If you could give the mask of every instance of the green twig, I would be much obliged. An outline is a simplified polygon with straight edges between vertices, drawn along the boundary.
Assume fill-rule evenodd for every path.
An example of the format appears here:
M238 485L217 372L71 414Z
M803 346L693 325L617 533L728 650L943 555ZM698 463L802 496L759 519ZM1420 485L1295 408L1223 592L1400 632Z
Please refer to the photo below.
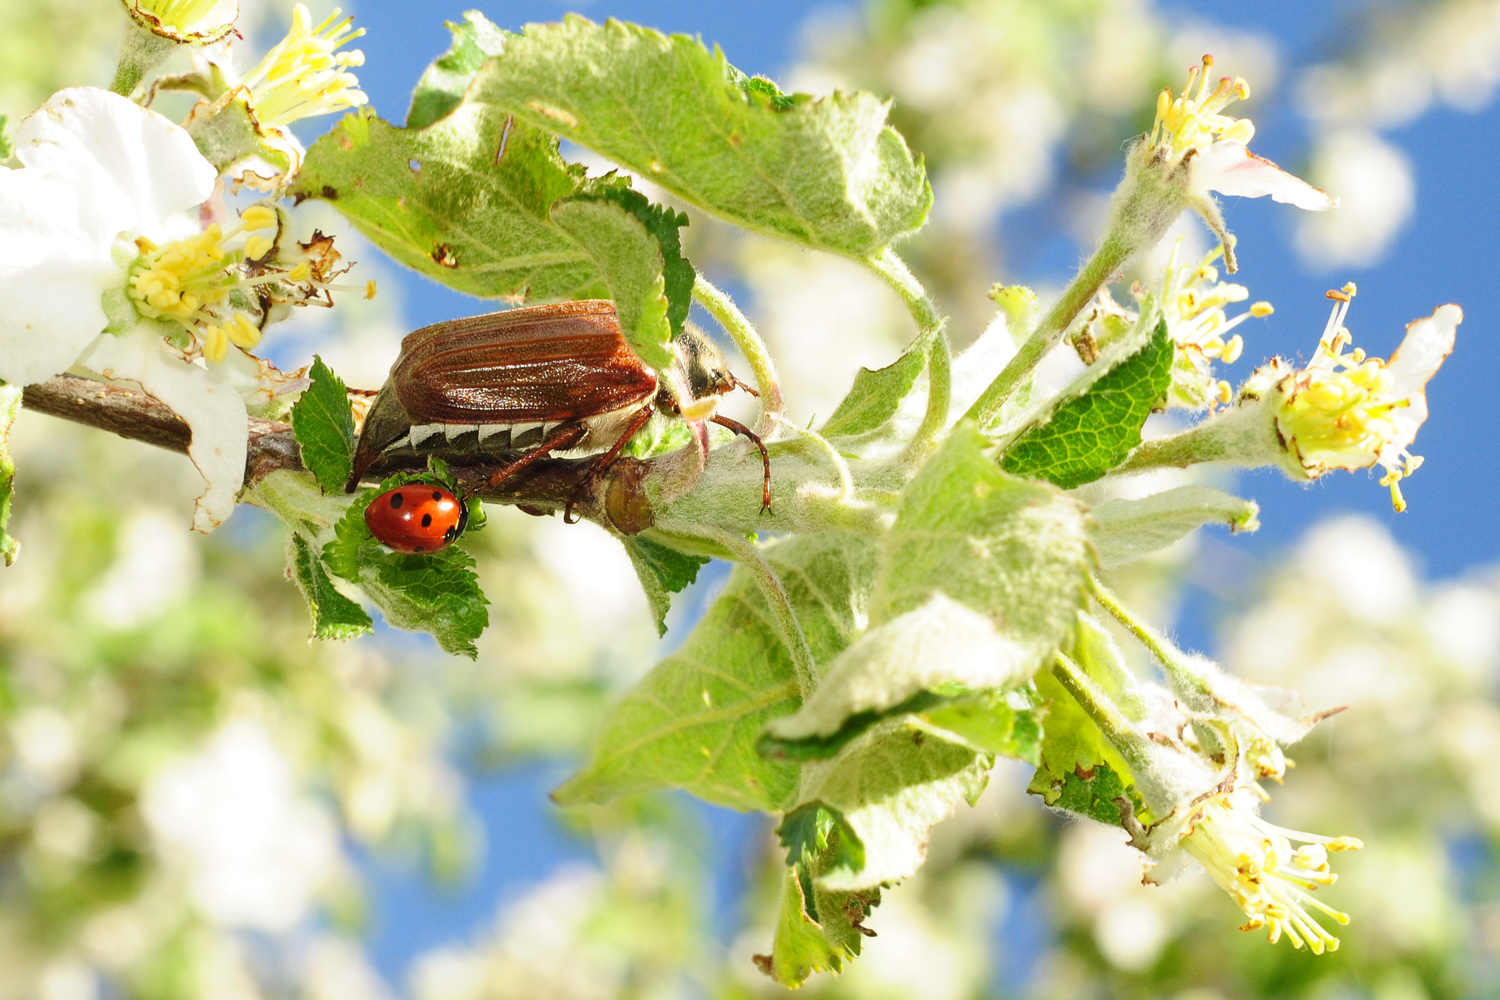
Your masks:
M906 452L905 461L907 465L916 465L937 446L947 425L951 403L951 364L950 349L944 329L945 321L922 285L892 248L888 247L877 257L867 260L867 265L889 285L902 299L918 326L917 343L925 343L927 352L928 396L926 412Z
M818 680L817 668L806 638L798 622L789 598L778 576L761 555L756 544L746 537L707 526L696 528L697 533L719 544L732 553L736 560L752 572L765 598L792 659L802 699L806 700L816 688Z
M783 412L784 402L773 360L764 342L749 321L728 296L699 274L695 280L693 295L715 318L732 337L750 365L759 391L760 414L755 431L763 437L769 436L775 427L775 421Z
M1109 742L1133 769L1143 770L1150 767L1145 738L1081 666L1059 651L1055 656L1052 673L1101 731Z
M843 457L826 438L809 428L801 427L783 417L776 417L775 423L806 439L825 455L838 474L840 483L840 492L835 501L845 503L854 496L854 486L852 474L848 464Z
M1094 600L1143 644L1162 666L1174 688L1182 695L1188 692L1201 693L1207 691L1207 683L1201 671L1194 668L1191 658L1165 637L1141 621L1120 602L1118 598L1093 575L1089 573L1088 584Z
M127 20L122 36L115 75L110 88L114 92L129 99L148 73L157 69L177 45L175 41L157 34L133 20Z
M1059 342L1077 317L1129 258L1136 244L1120 235L1111 232L1079 272L1032 334L965 414L983 427L994 421L1006 403L1036 366Z

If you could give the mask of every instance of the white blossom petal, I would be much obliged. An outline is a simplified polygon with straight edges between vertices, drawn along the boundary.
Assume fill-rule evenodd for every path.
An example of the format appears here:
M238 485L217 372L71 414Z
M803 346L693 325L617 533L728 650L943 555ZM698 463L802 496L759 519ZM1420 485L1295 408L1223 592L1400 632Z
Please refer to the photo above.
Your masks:
M1425 386L1453 350L1457 327L1464 317L1461 308L1452 303L1437 308L1431 316L1411 322L1401 345L1388 361L1387 368L1393 378L1392 396L1408 400L1405 407L1392 410L1388 419L1399 428L1399 433L1382 452L1381 460L1391 460L1411 445L1428 414Z
M0 379L20 386L35 383L66 370L107 324L100 298L105 289L124 280L121 269L111 261L108 244L99 245L84 237L76 225L78 207L74 189L32 171L0 169Z
M1454 349L1457 328L1463 318L1461 307L1450 303L1437 308L1432 315L1409 323L1402 343L1391 357L1386 367L1394 379L1393 392L1398 395L1418 394Z
M1334 208L1338 203L1336 199L1282 169L1273 162L1251 153L1243 143L1221 139L1202 149L1191 163L1194 188L1203 191L1214 191L1227 195L1253 198L1269 195L1276 201L1312 211L1322 211Z
M193 430L188 454L205 480L206 490L197 502L192 525L197 530L209 533L232 514L243 479L247 448L248 418L243 399L227 380L187 361L164 341L152 327L144 323L125 336L103 335L79 358L79 364L110 379L133 382L185 420Z
M161 115L145 109L123 97L98 88L82 87L61 90L22 122L15 135L16 156L28 168L73 185L80 199L78 219L84 233L107 246L121 230L160 241L184 235L168 224L171 217L202 203L212 192L217 172L201 155L187 132Z

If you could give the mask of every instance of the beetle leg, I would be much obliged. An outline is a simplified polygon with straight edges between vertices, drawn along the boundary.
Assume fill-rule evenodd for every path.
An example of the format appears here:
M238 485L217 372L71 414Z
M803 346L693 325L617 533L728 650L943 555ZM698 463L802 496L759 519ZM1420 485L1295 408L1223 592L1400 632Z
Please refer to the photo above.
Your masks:
M760 398L760 392L754 387L735 376L731 372L730 377L733 380L731 388L737 388L746 392L756 398Z
M572 516L579 498L589 484L607 469L618 457L624 446L648 423L656 408L648 402L635 417L631 423L615 442L610 449L592 462L589 469L565 506L563 518L565 523L571 524L576 523L578 519Z
M771 509L771 467L767 449L761 437L739 422L719 414L716 414L709 419L713 422L749 439L758 449L762 458L764 470L762 512Z
M555 450L567 447L577 442L585 432L585 427L576 423L565 427L513 462L497 470L489 479L488 486L492 488L518 473Z

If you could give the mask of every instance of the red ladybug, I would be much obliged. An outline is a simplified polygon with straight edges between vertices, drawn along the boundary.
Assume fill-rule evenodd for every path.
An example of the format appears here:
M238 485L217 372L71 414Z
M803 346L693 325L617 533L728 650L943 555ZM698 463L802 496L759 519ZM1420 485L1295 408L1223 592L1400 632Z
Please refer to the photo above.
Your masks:
M466 529L468 514L467 504L445 488L429 484L410 484L390 490L373 500L365 510L364 518L369 530L378 541L395 551L409 554L434 553L448 546Z

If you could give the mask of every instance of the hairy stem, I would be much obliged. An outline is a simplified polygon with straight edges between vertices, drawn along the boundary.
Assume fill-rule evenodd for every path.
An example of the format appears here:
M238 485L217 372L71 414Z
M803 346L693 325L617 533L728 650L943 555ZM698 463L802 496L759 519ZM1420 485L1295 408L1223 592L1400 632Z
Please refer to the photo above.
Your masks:
M778 576L761 555L756 544L744 536L710 527L701 527L697 533L721 545L732 554L737 561L753 573L770 609L794 664L801 697L806 700L816 688L818 679L817 668L805 636L797 620L789 598Z
M891 247L887 247L879 256L867 261L868 266L888 284L902 299L918 326L918 337L915 343L926 343L929 392L926 412L907 450L904 460L909 467L919 464L938 444L947 425L951 400L951 362L950 349L944 329L945 321L921 284Z
M994 421L1006 403L1040 361L1054 348L1077 317L1129 258L1137 244L1118 232L1111 232L1076 276L1028 339L964 415L984 426Z
M840 502L849 500L854 495L854 482L848 463L832 444L820 434L808 428L802 428L783 418L777 418L776 423L799 436L810 443L826 457L838 474L840 485L840 491L836 499Z
M1280 436L1271 399L1241 400L1231 408L1181 432L1143 442L1114 472L1122 473L1169 467L1185 468L1190 465L1214 462L1229 462L1244 467L1278 465L1294 478L1303 479L1309 478Z
M130 18L126 23L122 36L115 75L110 87L114 93L129 98L144 79L145 75L158 67L178 44L174 41L159 35Z
M1145 745L1146 739L1097 684L1082 668L1065 654L1057 652L1052 669L1053 674L1131 767L1140 771L1148 769L1150 764Z
M1205 682L1199 671L1193 669L1189 657L1162 635L1141 621L1109 590L1092 574L1088 575L1088 585L1093 599L1145 646L1163 667L1175 690L1201 692L1205 687Z
M750 365L760 394L760 413L755 432L763 437L770 436L783 410L784 402L773 360L764 342L750 322L727 295L699 274L694 281L693 296L707 309L732 337Z

